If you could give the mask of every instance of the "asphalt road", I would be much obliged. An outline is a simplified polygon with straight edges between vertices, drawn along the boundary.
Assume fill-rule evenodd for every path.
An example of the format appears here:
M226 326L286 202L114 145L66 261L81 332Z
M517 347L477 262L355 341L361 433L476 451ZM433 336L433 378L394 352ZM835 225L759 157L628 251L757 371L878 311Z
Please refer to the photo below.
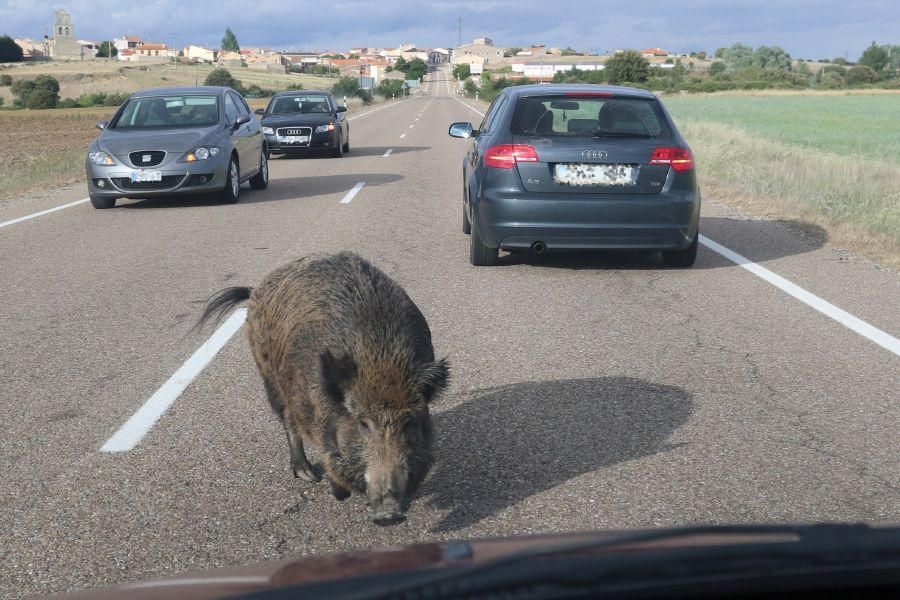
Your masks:
M0 598L67 590L296 555L430 540L557 531L714 523L900 521L900 358L704 247L693 270L666 269L654 255L563 256L534 259L506 256L497 268L472 268L460 222L460 165L466 143L446 136L448 123L481 117L449 93L440 75L434 75L428 94L358 116L351 122L352 152L343 159L273 159L267 191L242 190L241 203L227 206L201 200L123 201L114 211L95 211L86 203L0 229ZM437 352L452 363L452 385L434 408L440 459L404 524L386 529L371 525L362 498L336 503L325 484L309 485L291 477L282 429L270 411L243 332L236 334L132 450L114 454L99 451L107 439L159 389L212 332L187 333L199 315L201 300L227 285L254 285L267 272L295 256L344 249L360 252L400 282L429 319ZM786 224L753 219L705 197L701 230L705 235L893 336L900 335L899 274L801 236ZM70 188L0 205L0 223L84 197L83 188ZM358 182L366 183L349 204L340 202Z

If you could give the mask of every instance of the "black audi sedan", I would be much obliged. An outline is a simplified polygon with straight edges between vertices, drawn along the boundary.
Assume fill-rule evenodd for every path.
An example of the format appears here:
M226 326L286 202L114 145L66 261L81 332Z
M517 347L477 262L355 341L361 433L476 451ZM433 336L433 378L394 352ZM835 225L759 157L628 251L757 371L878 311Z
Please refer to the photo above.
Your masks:
M340 158L344 153L350 151L349 124L346 117L347 107L338 105L332 93L325 91L287 91L274 94L266 109L257 109L256 114L260 115L264 135L270 152L282 154L298 154L316 151L327 151L331 156Z
M450 136L472 139L463 163L462 228L470 236L470 262L474 265L495 265L500 249L516 252L531 250L534 254L560 250L660 250L666 265L688 267L694 263L697 253L701 199L692 152L658 98L650 92L626 87L587 85L559 84L517 86L504 89L492 104L478 129L468 122L453 123Z

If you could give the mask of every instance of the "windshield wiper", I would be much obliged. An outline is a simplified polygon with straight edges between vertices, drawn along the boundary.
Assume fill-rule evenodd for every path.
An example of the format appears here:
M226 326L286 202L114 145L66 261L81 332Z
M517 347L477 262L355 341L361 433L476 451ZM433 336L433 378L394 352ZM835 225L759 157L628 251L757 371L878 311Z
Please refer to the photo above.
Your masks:
M300 598L327 597L337 599L369 600L385 598L447 598L487 596L491 594L531 597L563 597L569 594L580 597L587 592L621 594L627 597L630 592L682 585L709 586L711 582L717 586L738 585L738 591L749 591L755 584L774 592L790 578L795 585L797 577L805 577L806 589L846 584L848 571L861 578L853 582L860 585L866 576L900 583L900 529L838 524L805 526L714 526L627 533L610 538L587 540L526 550L478 564L424 571L400 572L299 586L250 595L245 598ZM692 546L639 547L653 542L724 536L720 543ZM729 543L728 536L743 536L742 543ZM759 541L746 541L749 536L760 536Z

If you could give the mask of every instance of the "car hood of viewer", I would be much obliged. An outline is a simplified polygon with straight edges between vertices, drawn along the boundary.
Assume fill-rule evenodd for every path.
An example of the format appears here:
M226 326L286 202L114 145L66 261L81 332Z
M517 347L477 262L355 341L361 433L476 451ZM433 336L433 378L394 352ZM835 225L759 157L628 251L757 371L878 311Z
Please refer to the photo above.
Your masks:
M100 149L113 155L121 156L136 151L162 150L170 153L177 152L187 152L197 147L208 143L221 130L219 126L211 127L176 129L130 130L119 130L113 129L105 130L98 139L98 144Z

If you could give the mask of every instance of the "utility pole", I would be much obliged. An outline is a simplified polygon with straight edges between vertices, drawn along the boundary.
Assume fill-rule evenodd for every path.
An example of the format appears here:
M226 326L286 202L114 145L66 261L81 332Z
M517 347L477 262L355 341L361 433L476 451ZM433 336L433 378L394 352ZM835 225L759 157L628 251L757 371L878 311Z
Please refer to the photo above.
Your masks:
M177 69L177 56L178 58L177 44L176 42L177 38L176 34L172 33L173 39L173 44L172 48L173 54L173 60L174 66L173 68Z
M458 18L458 47L463 45L462 44L462 20L460 15Z

